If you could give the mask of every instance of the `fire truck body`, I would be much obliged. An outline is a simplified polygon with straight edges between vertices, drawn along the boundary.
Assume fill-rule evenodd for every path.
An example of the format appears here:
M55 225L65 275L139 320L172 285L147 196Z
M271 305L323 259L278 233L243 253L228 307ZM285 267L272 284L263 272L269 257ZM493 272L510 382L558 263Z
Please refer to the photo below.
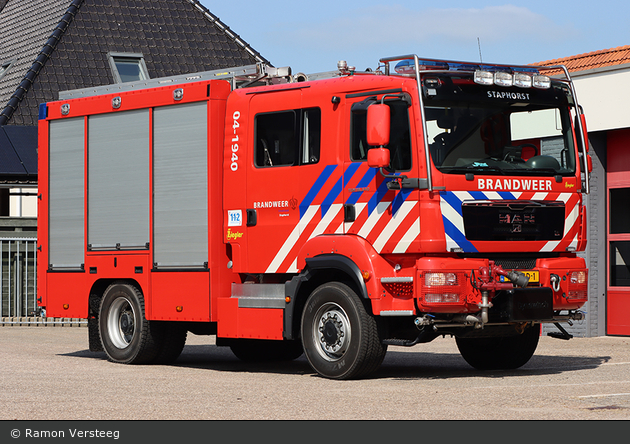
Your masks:
M587 300L587 272L584 260L576 255L586 245L586 214L581 194L588 191L588 160L585 123L569 78L553 81L535 68L428 61L411 56L383 60L385 72L358 73L342 64L336 72L310 77L260 65L129 85L68 93L59 100L42 106L40 116L40 205L38 293L48 316L88 318L91 350L104 349L112 361L132 363L173 361L183 349L187 332L217 335L217 345L229 345L240 359L293 359L304 352L315 371L326 377L344 379L368 375L379 366L389 345L413 345L446 334L455 336L463 357L476 368L516 368L526 363L535 351L542 322L556 323L565 338L571 337L558 323L582 318L579 309Z

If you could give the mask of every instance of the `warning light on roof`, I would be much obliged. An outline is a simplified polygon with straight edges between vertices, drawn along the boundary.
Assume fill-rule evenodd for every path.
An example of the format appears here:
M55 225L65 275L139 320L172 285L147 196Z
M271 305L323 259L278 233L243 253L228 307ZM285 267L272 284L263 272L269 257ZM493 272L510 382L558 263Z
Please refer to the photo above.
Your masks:
M516 86L522 88L530 88L549 89L551 86L551 79L547 76L540 74L538 69L534 67L484 64L477 65L473 63L459 62L449 62L437 60L433 60L417 59L417 64L415 59L404 59L396 64L395 69L396 73L403 75L414 75L416 72L416 65L419 71L448 71L469 72L473 73L474 82L481 85L495 85L505 87L509 87Z

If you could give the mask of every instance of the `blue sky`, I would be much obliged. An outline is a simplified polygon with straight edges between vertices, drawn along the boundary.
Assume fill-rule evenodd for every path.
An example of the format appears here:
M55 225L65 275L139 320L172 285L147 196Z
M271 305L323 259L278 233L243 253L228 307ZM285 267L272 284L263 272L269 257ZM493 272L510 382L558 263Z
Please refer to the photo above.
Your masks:
M471 61L478 61L481 57L484 62L524 64L570 56L630 44L630 2L605 0L592 1L536 0L517 2L478 0L430 2L426 1L394 0L389 2L372 0L327 0L301 1L293 0L251 1L199 0L202 4L275 66L291 66L294 72L312 73L333 70L338 60L345 60L357 69L376 68L379 58L417 53L421 57Z

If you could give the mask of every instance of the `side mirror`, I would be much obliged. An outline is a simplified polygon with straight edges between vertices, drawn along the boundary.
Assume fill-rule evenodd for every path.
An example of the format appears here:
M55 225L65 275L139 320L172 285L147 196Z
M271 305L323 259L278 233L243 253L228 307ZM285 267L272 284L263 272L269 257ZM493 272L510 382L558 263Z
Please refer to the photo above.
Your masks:
M390 162L390 151L386 148L380 147L382 148L372 148L368 150L367 162L369 167L374 168L385 168L389 166Z
M371 104L367 110L367 141L370 146L382 147L389 144L390 132L390 109L388 105L382 104Z

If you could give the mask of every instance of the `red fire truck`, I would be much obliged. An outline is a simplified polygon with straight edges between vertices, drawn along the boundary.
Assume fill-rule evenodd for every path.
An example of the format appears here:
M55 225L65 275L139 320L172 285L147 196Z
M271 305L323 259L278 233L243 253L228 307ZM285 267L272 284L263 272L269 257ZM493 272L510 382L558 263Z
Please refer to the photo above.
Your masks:
M291 360L305 354L313 370L325 377L339 379L362 378L379 368L389 345L410 346L446 335L453 336L464 359L477 369L515 369L525 364L536 350L543 322L555 324L558 338L572 337L560 324L584 318L581 308L587 300L587 267L578 253L586 246L586 212L582 195L589 192L590 161L585 120L567 69L560 67L513 66L423 59L412 55L381 59L378 70L360 72L340 61L336 71L307 75L262 64L61 93L59 100L39 107L39 241L38 297L47 317L87 318L90 350L104 350L111 361L137 364L173 362L182 351L188 334L215 335L218 346L228 346L242 360Z

